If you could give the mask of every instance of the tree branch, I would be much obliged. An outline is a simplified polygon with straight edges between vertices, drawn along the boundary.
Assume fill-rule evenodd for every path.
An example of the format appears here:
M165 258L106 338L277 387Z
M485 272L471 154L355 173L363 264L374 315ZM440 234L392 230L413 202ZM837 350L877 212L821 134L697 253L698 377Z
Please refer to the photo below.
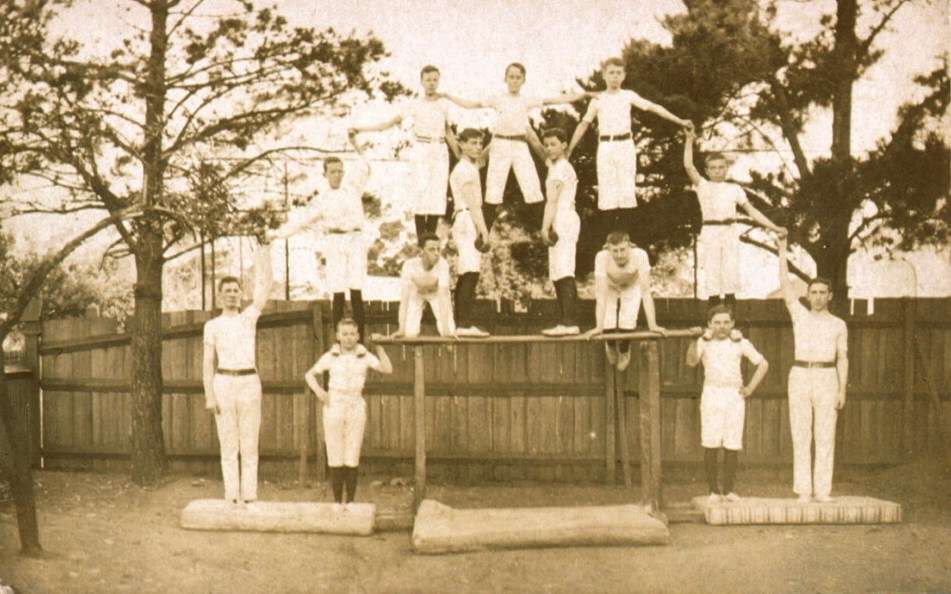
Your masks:
M804 179L812 175L808 160L802 147L797 130L791 117L786 92L781 82L777 80L772 80L771 85L774 95L779 105L780 126L786 139L789 144L794 156L795 163L800 172L800 178Z
M859 43L859 49L861 54L867 54L869 51L876 38L885 28L889 22L900 8L908 2L908 0L899 0L891 10L884 15L879 23L874 27L872 29L866 38Z

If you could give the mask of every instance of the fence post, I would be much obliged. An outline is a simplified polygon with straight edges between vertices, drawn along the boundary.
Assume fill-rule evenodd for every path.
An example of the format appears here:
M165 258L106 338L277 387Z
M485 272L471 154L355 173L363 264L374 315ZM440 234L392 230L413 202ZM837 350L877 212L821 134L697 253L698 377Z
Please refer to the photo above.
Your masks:
M641 489L642 503L654 510L658 509L662 503L661 480L660 391L660 371L658 345L656 340L648 340L639 342L641 380L639 384L639 398Z
M914 337L915 325L915 310L916 304L914 300L906 298L903 302L903 391L904 398L903 409L903 436L902 440L905 457L912 455L914 448L914 436L915 414L914 410L915 374L915 364L914 357L915 341Z
M415 463L414 486L414 511L418 509L426 493L426 447L425 424L425 374L422 345L413 346L414 354L414 413Z
M616 484L616 441L615 437L616 415L615 411L616 371L615 366L610 364L605 356L605 419L604 423L605 439L605 450L606 482L611 485Z
M315 452L316 476L318 482L326 481L326 469L325 450L323 446L322 415L323 407L317 407L315 398L308 387L304 387L307 395L307 424L306 437L309 447L313 447ZM311 308L312 345L313 349L311 359L311 365L322 355L325 349L323 306L320 301L313 301Z

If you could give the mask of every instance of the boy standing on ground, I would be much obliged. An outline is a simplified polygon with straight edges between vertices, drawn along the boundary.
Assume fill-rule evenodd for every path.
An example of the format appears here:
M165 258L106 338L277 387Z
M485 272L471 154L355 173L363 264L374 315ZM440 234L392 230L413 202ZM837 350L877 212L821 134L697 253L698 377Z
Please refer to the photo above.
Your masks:
M703 363L704 381L700 405L701 417L701 442L704 449L704 465L709 491L708 502L719 503L721 495L731 502L740 500L734 489L738 453L741 449L745 415L745 399L753 394L768 370L768 363L750 342L734 329L735 322L732 310L724 305L717 305L709 310L707 317L707 334L690 343L685 361L691 368ZM743 356L757 367L750 382L744 387L741 368ZM724 449L723 489L719 488L717 461L719 449Z

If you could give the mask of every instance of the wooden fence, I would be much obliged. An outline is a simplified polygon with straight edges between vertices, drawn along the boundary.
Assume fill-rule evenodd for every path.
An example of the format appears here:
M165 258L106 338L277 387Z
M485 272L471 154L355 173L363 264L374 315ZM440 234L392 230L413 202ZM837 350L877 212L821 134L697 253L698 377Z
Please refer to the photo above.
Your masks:
M580 343L426 346L426 429L430 476L458 481L509 480L590 481L604 479L610 443L603 354L599 345ZM944 387L951 382L951 299L876 300L874 315L866 315L866 302L857 303L856 315L847 316L851 363L849 401L839 420L836 460L842 464L891 464L934 445L938 427L936 399L946 419L951 413L951 401ZM111 320L57 320L44 325L40 350L42 401L42 454L46 467L107 467L127 464L130 420L129 391L129 336L115 333ZM258 365L264 388L260 442L263 475L285 473L296 467L300 451L316 452L319 435L314 397L304 392L303 373L331 343L329 304L271 302L258 324ZM210 313L192 310L165 315L163 423L167 450L176 467L211 472L216 468L217 444L213 419L204 409L201 380L202 325ZM781 301L740 302L737 313L743 331L771 363L770 373L748 405L742 460L748 464L790 464L792 458L785 381L793 358L791 326ZM366 388L369 412L363 459L374 469L411 475L414 441L412 348L387 346L396 370L392 376L373 375ZM661 340L661 450L664 463L696 463L702 460L699 435L699 372L684 366L687 339ZM534 302L527 313L497 312L494 303L479 303L480 325L495 334L531 334L554 322L554 302ZM618 381L626 402L630 460L638 461L638 356ZM699 325L700 305L693 300L657 300L659 323L671 327ZM393 331L397 304L372 303L369 316L370 332ZM590 324L594 314L591 302L582 302L582 319Z

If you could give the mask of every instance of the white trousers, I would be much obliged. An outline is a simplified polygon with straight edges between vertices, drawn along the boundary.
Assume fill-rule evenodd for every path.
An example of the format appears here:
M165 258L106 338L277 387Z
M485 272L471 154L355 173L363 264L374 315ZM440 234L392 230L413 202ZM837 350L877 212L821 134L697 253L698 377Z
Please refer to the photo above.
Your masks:
M487 204L497 205L502 203L504 190L510 170L514 168L517 181L523 195L524 201L529 204L541 202L544 200L537 171L527 143L522 141L494 138L490 144L485 200Z
M713 296L719 296L738 293L740 287L739 276L739 240L738 235L733 225L704 225L698 239L698 254L700 273L702 279L700 299L707 299Z
M362 396L335 394L331 392L329 404L323 408L323 426L327 453L328 465L332 467L346 466L355 467L359 465L360 456L366 422L366 402Z
M469 210L457 212L452 223L451 236L456 245L458 256L457 270L460 275L465 273L474 272L478 273L481 269L481 253L476 249L475 244L478 233Z
M447 206L448 183L449 177L449 156L446 144L442 142L417 142L413 147L410 157L412 161L414 194L411 198L413 202L412 212L416 215L433 215L444 216Z
M215 374L213 381L214 393L221 411L215 418L220 446L221 464L226 500L238 500L252 501L257 499L258 444L261 421L261 403L262 389L259 375L231 376ZM240 476L238 461L240 452Z
M710 386L704 386L702 393L700 406L701 416L701 442L703 448L718 448L722 447L731 450L741 450L745 417L745 401L737 388L726 388Z
M637 162L635 145L633 139L621 141L607 141L599 143L597 151L596 162L598 185L598 209L603 210L622 208L634 208L636 204L636 174Z
M552 226L558 236L558 240L555 245L548 248L549 274L551 280L556 281L562 278L575 276L576 251L580 230L580 219L576 212L567 212L561 215L556 215Z
M326 259L326 274L328 289L331 293L340 293L351 289L362 290L364 286L367 272L367 247L362 233L356 232L349 233L326 234L323 239L323 253Z
M438 293L435 292L424 296L414 289L409 295L406 309L405 332L406 337L415 337L419 335L421 330L421 321L426 303L429 303L435 317L439 334L443 336L455 333L455 325L452 313L452 304L448 303L448 319L442 319L439 307Z
M789 412L794 461L794 492L801 495L829 496L832 488L837 411L835 407L838 393L838 377L836 368L807 369L793 366L790 372L788 383ZM815 466L812 466L811 447L814 438L815 444Z
M631 330L635 329L642 295L639 287L635 285L620 291L608 288L605 295L606 299L603 329L614 329Z

